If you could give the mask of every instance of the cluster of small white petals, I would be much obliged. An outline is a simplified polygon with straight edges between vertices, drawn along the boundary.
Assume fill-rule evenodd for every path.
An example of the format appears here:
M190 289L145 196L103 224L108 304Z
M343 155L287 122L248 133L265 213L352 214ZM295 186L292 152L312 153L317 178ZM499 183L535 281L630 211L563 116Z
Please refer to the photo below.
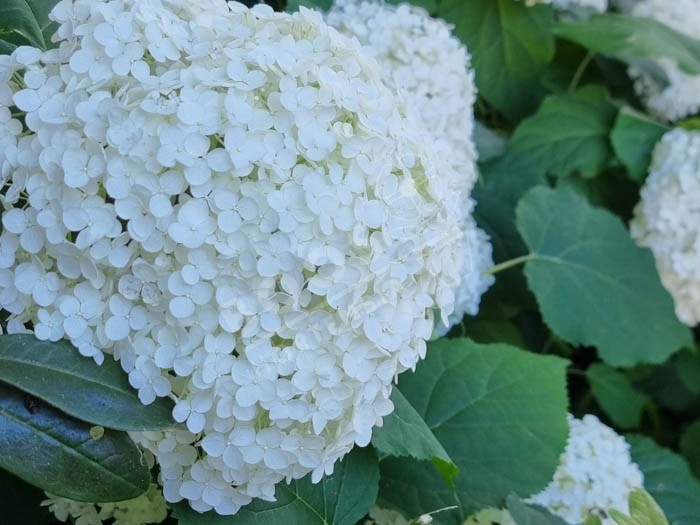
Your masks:
M119 502L107 503L94 503L80 502L52 495L47 493L48 498L42 502L42 506L47 506L49 511L61 522L65 522L69 520L76 525L101 525L108 520L111 525L144 525L160 523L166 519L168 510L160 488L156 484L151 484L147 492L133 499Z
M628 513L628 497L632 490L643 486L643 475L631 458L628 443L611 429L600 422L598 418L589 414L580 420L568 415L569 433L568 442L552 481L543 491L529 498L528 502L543 506L569 523L576 524L583 523L590 514L599 514L604 525L615 525L614 521L606 515L606 511L613 509Z
M700 75L690 74L681 69L675 61L669 58L661 58L653 62L658 71L652 72L650 68L629 67L629 73L635 81L634 86L636 91L643 99L648 109L659 117L672 121L697 113L700 109ZM652 18L689 37L697 39L700 22L700 0L643 0L635 2L620 2L616 4L618 8L634 16Z
M665 134L654 149L649 174L642 189L630 226L631 235L639 245L650 248L654 254L657 268L663 284L673 297L677 316L685 324L693 326L700 322L700 133L677 128Z
M452 34L450 26L442 20L430 17L425 10L408 4L390 5L378 0L336 0L326 17L327 22L343 33L356 38L380 64L383 78L389 88L401 94L419 122L436 139L433 147L436 154L447 161L452 169L443 171L446 184L452 197L448 204L460 219L463 236L459 245L462 263L460 286L456 290L455 310L449 319L449 326L459 322L465 314L476 315L481 297L494 281L494 277L483 272L493 265L492 248L487 235L476 224L472 216L474 204L469 195L478 175L476 164L477 154L473 140L474 122L473 107L476 97L474 73L470 66L471 59L464 45ZM448 328L443 325L437 328L443 334Z
M605 12L608 8L608 0L524 0L526 4L530 6L538 4L553 4L558 9L565 11L573 9L580 8L596 12Z
M195 510L232 514L255 497L273 500L275 483L311 474L315 482L356 444L366 446L376 425L394 409L389 397L395 377L423 358L437 310L445 323L452 312L461 268L461 222L453 213L449 166L435 155L431 140L382 81L378 64L358 44L328 26L320 14L305 9L292 15L220 0L60 0L51 15L58 22L57 49L45 52L24 46L0 60L0 165L3 232L0 237L0 307L9 313L8 332L32 330L40 340L69 339L80 353L101 362L108 353L119 361L145 405L164 395L176 400L173 416L183 429L132 434L158 461L166 501L188 500ZM12 106L24 114L24 125L9 112Z

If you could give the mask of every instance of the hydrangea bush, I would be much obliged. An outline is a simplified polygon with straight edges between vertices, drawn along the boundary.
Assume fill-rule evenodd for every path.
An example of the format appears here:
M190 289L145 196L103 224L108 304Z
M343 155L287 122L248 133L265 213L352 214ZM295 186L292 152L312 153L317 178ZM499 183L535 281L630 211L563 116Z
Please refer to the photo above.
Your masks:
M693 28L693 2L450 0L298 0L236 3L223 0L8 0L0 22L0 470L3 518L10 523L99 525L208 524L560 524L697 523L700 519L700 364L693 331L700 309L695 303L697 127L694 79L700 75L700 38Z

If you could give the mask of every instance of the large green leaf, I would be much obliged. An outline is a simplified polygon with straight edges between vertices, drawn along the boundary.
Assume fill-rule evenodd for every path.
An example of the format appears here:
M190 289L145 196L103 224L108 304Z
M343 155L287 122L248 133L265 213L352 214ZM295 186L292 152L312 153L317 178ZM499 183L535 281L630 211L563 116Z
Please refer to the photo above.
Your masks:
M425 422L399 390L395 388L392 393L391 398L395 407L394 411L384 419L383 426L374 428L372 440L373 445L382 456L409 457L419 460L431 460L449 483L453 482L458 472L457 468Z
M609 212L591 207L584 198L568 190L541 188L533 189L523 197L516 210L518 228L531 251L530 260L526 262L525 272L530 288L536 295L544 320L555 333L571 343L596 346L603 360L613 366L631 366L640 362L660 363L691 341L690 331L675 316L671 297L661 285L651 253L635 245L621 221Z
M507 499L507 507L513 519L517 525L567 525L567 522L551 513L542 507L528 505L518 498L510 495Z
M695 476L700 477L700 420L695 420L683 433L680 442L680 449L685 459L688 463Z
M481 165L481 174L473 190L473 196L477 203L475 217L479 225L490 236L496 263L521 255L527 251L515 224L515 208L520 198L532 187L544 183L544 179L536 164L528 155L507 150L505 154Z
M101 439L93 439L90 434L91 425L70 417L18 390L0 384L0 466L28 482L54 494L76 500L93 502L118 501L134 498L147 490L150 480L150 474L139 450L124 432L106 430Z
M217 515L213 512L199 514L184 504L175 507L174 514L179 520L179 525L269 525L274 524L297 525L355 525L369 510L376 500L378 487L379 473L376 454L372 448L356 448L341 462L336 464L332 476L324 477L318 484L312 484L309 476L289 484L282 482L276 486L275 503L257 500L240 510L234 517Z
M523 3L510 0L442 0L438 5L437 14L455 25L455 32L466 45L472 56L473 66L476 72L476 82L480 95L510 119L514 120L533 111L537 106L541 89L537 78L554 55L554 41L551 31L553 20L553 9L549 6L528 7Z
M585 372L595 399L615 425L624 429L636 428L639 424L642 412L646 400L645 396L635 389L627 376L623 373L602 363L594 363Z
M631 446L632 459L637 464L644 475L644 488L648 491L664 512L669 523L676 525L697 525L700 521L700 482L692 476L688 467L683 458L669 450L658 446L652 439L642 436L630 436L626 438Z
M516 129L512 138L511 145L515 150L528 153L543 171L559 176L565 176L577 172L586 177L596 176L605 167L612 155L608 137L614 121L616 109L608 100L604 88L599 85L589 85L571 93L553 95L546 98L537 113L523 121Z
M642 181L647 174L654 146L669 128L628 107L624 107L618 112L610 138L615 153L628 170L629 176L635 180Z
M74 417L102 426L124 430L151 430L172 427L175 423L171 416L172 401L161 397L149 406L142 405L135 391L129 384L126 374L117 363L108 358L100 367L92 360L82 356L67 341L51 342L39 341L31 334L0 335L0 380L13 385L55 406Z
M418 515L458 503L459 512L441 512L434 517L440 523L455 523L464 520L471 512L487 506L502 506L507 496L512 493L526 497L542 489L551 479L565 446L568 430L566 419L567 401L565 378L566 361L556 357L532 354L504 344L481 345L467 339L443 339L430 344L426 360L419 364L415 373L401 375L399 388L438 438L460 470L453 491L432 472L429 464L401 459L389 459L382 462L380 495L382 501L403 510L406 515Z
M29 45L45 50L52 46L50 38L55 31L57 26L49 20L48 15L58 0L3 0L2 13L0 20L0 38L10 44L19 45ZM0 50L6 52L6 48L2 46Z
M667 58L675 60L682 69L689 73L700 74L700 41L681 34L667 26L650 18L642 18L610 13L596 15L584 21L560 21L554 28L554 33L561 37L578 43L588 49L632 63L637 63L640 58Z

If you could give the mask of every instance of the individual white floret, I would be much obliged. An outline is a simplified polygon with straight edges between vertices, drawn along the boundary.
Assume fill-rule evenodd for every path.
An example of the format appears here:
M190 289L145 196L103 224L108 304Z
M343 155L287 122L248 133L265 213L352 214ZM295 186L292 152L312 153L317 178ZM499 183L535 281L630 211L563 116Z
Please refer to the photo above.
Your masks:
M160 523L167 517L167 506L160 489L156 484L151 484L147 492L133 499L110 503L95 503L79 502L68 499L47 494L48 498L40 504L47 507L61 523L69 520L76 525L100 525L108 521L114 525L146 525Z
M450 198L449 205L455 215L459 217L464 234L459 247L462 263L460 286L456 289L455 310L449 319L449 326L438 325L438 333L445 333L451 325L459 323L465 314L476 315L482 294L494 283L494 277L483 272L493 265L492 250L488 237L476 224L472 216L474 204L469 195L478 175L476 165L477 155L473 140L474 123L473 106L477 94L468 51L452 33L450 26L442 20L433 18L423 9L407 4L395 6L376 0L337 0L326 16L327 21L343 33L357 38L380 64L384 81L391 89L401 93L421 124L437 140L434 145L436 156L446 160L451 169L441 170Z
M631 460L629 445L624 438L602 423L594 415L586 415L580 420L568 415L569 433L567 445L551 482L543 491L529 498L529 502L542 506L572 524L582 523L590 513L601 515L604 525L615 525L613 520L605 512L613 508L628 514L628 496L632 489L643 486L643 475L635 463Z
M696 113L700 110L700 75L690 74L681 69L675 61L669 58L661 58L653 62L658 71L652 73L637 67L629 67L629 73L635 81L635 90L643 99L648 109L660 117L671 121L680 119ZM697 28L700 23L700 0L680 0L671 2L664 0L642 0L635 2L617 2L616 6L622 11L634 16L652 18L691 38L698 38Z
M654 149L649 174L640 192L640 201L635 208L634 217L630 224L630 233L637 243L652 250L661 280L674 299L676 313L679 319L689 326L695 326L700 320L700 249L698 242L700 235L700 133L677 128L665 134Z
M394 408L389 398L397 374L415 367L432 335L435 310L445 323L455 308L455 291L462 268L462 217L455 216L451 168L437 156L438 147L397 96L383 82L379 66L359 45L328 26L320 14L307 10L290 15L218 0L60 0L51 15L59 24L56 49L44 53L25 46L0 61L0 165L3 181L3 230L0 236L0 307L8 312L10 333L33 327L36 336L46 340L69 339L80 353L101 362L107 353L119 361L144 404L166 395L176 400L173 416L184 429L132 434L157 459L166 501L188 500L194 510L233 514L255 497L273 500L276 483L310 474L316 482L355 445L368 445L373 429ZM4 111L14 105L24 116L23 122Z

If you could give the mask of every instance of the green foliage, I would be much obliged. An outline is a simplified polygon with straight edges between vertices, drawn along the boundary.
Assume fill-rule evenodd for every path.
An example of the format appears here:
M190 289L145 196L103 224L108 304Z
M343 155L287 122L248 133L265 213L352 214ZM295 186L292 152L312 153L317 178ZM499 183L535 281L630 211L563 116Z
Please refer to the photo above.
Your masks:
M669 128L628 107L624 107L618 112L610 137L615 154L627 168L629 176L635 180L641 181L646 177L651 159L652 152L655 145L661 137Z
M49 525L56 522L46 507L40 506L41 501L47 499L44 491L28 483L4 470L0 469L0 486L2 490L0 494L0 506L3 522L9 525Z
M379 475L376 454L371 448L356 448L336 465L332 475L324 478L317 484L312 483L309 475L302 479L288 484L283 482L276 485L275 502L256 500L239 511L234 518L227 516L220 516L213 512L200 514L192 510L184 503L175 507L174 515L179 519L180 525L267 525L281 523L288 525L353 525L367 513L376 499Z
M404 510L407 515L418 515L459 502L460 514L445 512L435 516L436 521L450 523L486 506L499 506L512 492L525 497L542 489L551 478L565 445L568 429L566 418L567 405L565 381L565 360L551 356L538 356L504 344L481 345L467 339L442 339L431 344L425 361L419 364L415 373L401 375L399 388L438 438L460 470L452 493L445 483L437 483L429 465L398 459L382 461L381 499Z
M544 179L536 164L528 155L507 150L505 154L481 165L481 175L472 193L477 203L475 217L480 226L489 234L493 246L494 260L499 262L521 255L527 251L515 224L515 208L521 197L534 186L544 183Z
M119 364L108 358L101 366L96 365L93 360L82 356L66 341L53 342L39 341L31 335L19 334L0 336L0 380L12 385L41 399L67 413L86 422L122 430L152 430L173 427L175 423L171 416L173 403L167 399L161 398L149 406L143 406Z
M586 371L586 375L591 387L592 392L596 400L614 424L624 429L635 428L639 426L642 413L646 400L645 396L635 389L627 376L623 373L602 363L594 363Z
M668 521L661 509L651 496L651 495L642 489L635 489L630 493L629 500L629 507L630 511L629 516L624 515L620 512L614 509L610 511L611 518L619 525L669 525Z
M90 425L66 415L20 391L0 384L0 467L34 485L54 494L80 501L102 502L107 501L120 501L136 497L147 490L150 480L150 475L140 452L125 433L107 429L100 440L93 440L90 435Z
M48 19L48 14L57 0L3 0L2 13L0 20L0 54L9 54L15 46L26 45L37 47L44 50L52 47L51 37L57 26Z
M700 74L700 41L678 33L666 25L648 18L640 18L618 14L608 13L594 16L587 20L567 21L559 22L554 28L554 34L577 43L593 51L614 57L624 61L640 65L640 59L657 58L667 58L675 60L682 69L689 73Z
M550 29L553 23L553 9L549 6L528 7L523 3L510 0L440 0L437 10L438 15L455 25L455 32L467 46L472 56L472 62L476 72L476 82L480 95L508 118L514 120L532 112L535 108L543 91L538 82L538 76L554 56L554 40Z
M650 252L636 246L619 220L607 211L591 207L584 198L568 190L534 188L520 202L516 210L518 228L531 251L530 259L526 263L525 272L529 285L536 296L545 322L559 336L571 343L596 346L604 362L614 366L630 366L641 362L660 363L691 341L689 330L675 318L672 300L661 284Z
M294 12L298 11L301 6L305 7L319 10L326 11L331 8L333 4L333 0L288 0L286 10L289 12Z
M545 509L537 506L528 505L518 498L510 496L507 499L507 507L513 519L517 525L567 525L566 521L552 514Z
M406 399L399 389L395 388L392 393L391 399L395 406L394 412L385 418L382 426L374 429L372 443L381 456L410 457L419 460L431 460L443 475L448 483L452 484L458 472L458 469L425 422Z
M678 455L667 449L660 447L649 438L635 435L626 437L630 444L633 461L637 463L644 475L644 487L663 510L670 523L674 525L695 525L700 522L700 482L692 475L686 462Z
M680 449L683 455L696 477L700 477L700 420L697 420L686 429L683 433L680 442Z
M521 122L514 132L511 143L513 150L528 153L542 171L558 176L565 176L575 172L585 177L593 177L599 174L609 161L612 155L608 137L615 115L615 107L608 100L604 89L600 85L584 86L573 93L557 94L545 98L537 113Z

